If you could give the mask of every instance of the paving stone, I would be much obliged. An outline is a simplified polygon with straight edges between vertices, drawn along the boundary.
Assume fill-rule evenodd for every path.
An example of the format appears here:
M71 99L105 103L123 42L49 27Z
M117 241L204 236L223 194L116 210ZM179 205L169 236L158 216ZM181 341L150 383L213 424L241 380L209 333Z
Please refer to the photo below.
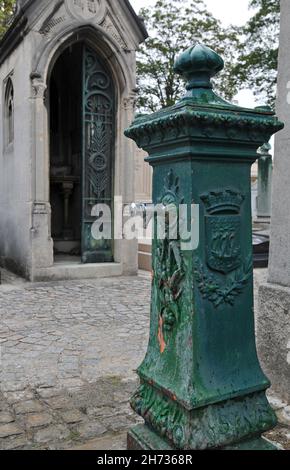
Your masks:
M33 413L42 411L44 407L43 406L39 401L33 400L28 400L30 401L26 401L18 403L15 406L14 404L14 408L16 415L21 414Z
M280 399L274 396L269 394L268 397L269 402L274 410L280 410L286 407L287 405L287 403L286 403Z
M113 407L88 407L86 410L86 414L90 417L109 418L107 417L115 416L116 412L116 409Z
M18 435L23 434L23 430L16 424L14 423L10 423L8 424L0 425L0 438L6 438L6 437Z
M50 398L45 400L46 404L50 407L56 410L71 408L72 406L72 402L69 398L60 396L52 398Z
M125 416L115 416L113 417L107 418L103 418L102 420L102 424L109 430L115 432L117 432L124 429L130 429L135 423L127 417Z
M28 390L23 390L19 391L15 391L13 392L9 391L4 393L4 395L6 399L9 404L14 404L20 401L25 401L30 400L34 398L33 392L32 392Z
M24 450L24 449L29 447L30 444L26 436L15 437L13 436L14 437L9 437L1 440L0 445L0 449L3 450Z
M265 434L265 437L269 439L272 442L276 444L281 448L285 450L290 450L290 432L288 427L283 427L285 426L278 425L275 429Z
M65 389L74 390L72 389L77 389L84 386L84 384L83 380L77 378L73 378L69 379L68 378L64 378L61 383L62 383L62 387Z
M6 412L9 408L9 406L7 402L5 401L4 403L4 399L0 401L0 412L4 412L4 411Z
M90 440L84 444L81 444L66 448L67 450L78 451L88 451L109 450L122 451L126 450L127 446L127 433L121 433L113 435L105 435L104 437Z
M54 388L45 388L41 389L41 388L36 390L39 397L44 399L47 398L54 398L61 395L63 393L60 389Z
M61 414L62 419L68 424L73 424L81 422L85 417L85 415L79 411L77 410L71 410Z
M101 423L97 422L88 422L77 427L76 430L82 439L90 439L98 437L106 433L107 430Z
M283 409L278 411L277 414L278 418L280 423L285 425L290 426L290 406L287 407Z
M13 415L11 413L7 412L0 412L0 424L7 424L15 421Z
M28 429L46 426L52 423L53 419L53 418L50 414L46 413L40 413L36 414L30 414L25 418L25 422L26 426Z
M48 443L52 441L61 441L69 438L70 434L71 434L70 429L63 425L56 425L54 426L50 426L44 429L42 429L36 432L34 436L34 441L37 443Z

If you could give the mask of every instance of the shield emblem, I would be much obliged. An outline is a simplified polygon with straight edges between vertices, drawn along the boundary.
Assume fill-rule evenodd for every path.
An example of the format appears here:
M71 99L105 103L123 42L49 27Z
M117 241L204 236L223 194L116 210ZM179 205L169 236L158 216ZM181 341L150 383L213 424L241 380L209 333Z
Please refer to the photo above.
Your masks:
M241 262L240 217L239 215L217 215L213 216L206 216L207 259L207 262L210 268L216 271L226 274L236 269L240 266Z

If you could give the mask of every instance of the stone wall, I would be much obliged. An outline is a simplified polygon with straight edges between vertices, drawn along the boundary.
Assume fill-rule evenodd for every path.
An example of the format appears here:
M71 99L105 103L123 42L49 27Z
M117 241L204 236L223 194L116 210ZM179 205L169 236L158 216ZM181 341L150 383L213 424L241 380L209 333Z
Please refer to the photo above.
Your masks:
M0 218L0 254L2 263L22 274L27 275L31 267L31 238L32 188L33 184L32 177L32 162L31 158L33 142L32 143L31 126L32 90L29 76L31 71L32 53L32 45L30 41L24 41L19 46L1 66L0 71L0 83L1 87L0 100L1 115L0 120ZM13 83L14 93L14 142L6 147L4 141L3 116L4 108L5 82L9 75Z

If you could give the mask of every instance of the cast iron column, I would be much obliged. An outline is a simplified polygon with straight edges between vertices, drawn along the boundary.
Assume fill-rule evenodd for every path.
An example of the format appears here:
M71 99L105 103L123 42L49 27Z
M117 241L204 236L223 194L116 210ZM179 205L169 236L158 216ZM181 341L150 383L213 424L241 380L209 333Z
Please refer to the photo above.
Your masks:
M168 219L165 240L157 240L156 229L153 244L153 276L150 339L146 357L138 371L142 383L130 402L132 407L145 421L145 425L138 426L129 433L129 449L200 449L226 447L258 448L267 447L268 443L260 438L261 434L275 426L276 418L264 395L270 383L261 370L256 353L253 306L252 228L251 221L251 167L257 158L257 149L283 126L268 108L247 109L232 105L213 93L211 80L224 66L222 58L210 49L201 44L185 51L176 61L175 70L187 80L187 95L174 106L148 116L138 117L126 132L126 136L132 139L149 154L148 161L153 167L153 202L164 206L200 204L200 242L198 248L183 250L180 233L174 241L168 235ZM188 223L192 221L188 210Z

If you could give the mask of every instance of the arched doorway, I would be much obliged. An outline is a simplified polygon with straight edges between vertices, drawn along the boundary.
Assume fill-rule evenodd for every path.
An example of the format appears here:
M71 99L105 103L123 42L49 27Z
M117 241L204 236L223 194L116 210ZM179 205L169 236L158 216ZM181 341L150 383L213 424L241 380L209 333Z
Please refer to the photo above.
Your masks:
M115 120L115 88L111 74L104 62L92 48L83 43L76 43L65 50L57 60L52 70L49 83L50 123L50 199L52 211L52 236L54 240L54 252L57 259L74 260L79 259L84 263L100 263L113 261L113 240L96 240L92 234L92 226L96 218L92 213L94 207L98 204L107 204L113 214L114 184ZM110 220L112 228L114 222Z

